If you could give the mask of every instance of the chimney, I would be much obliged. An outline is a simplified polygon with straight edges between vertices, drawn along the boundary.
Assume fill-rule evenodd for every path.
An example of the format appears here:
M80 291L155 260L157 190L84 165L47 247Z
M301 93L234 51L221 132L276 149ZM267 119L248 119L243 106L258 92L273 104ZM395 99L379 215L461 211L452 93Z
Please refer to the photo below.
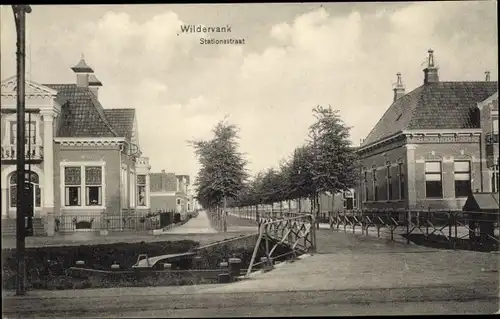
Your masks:
M395 84L393 89L394 93L394 97L393 102L405 95L405 87L402 81L401 75L402 74L398 72L397 75L397 83Z
M82 53L81 61L80 59L79 63L71 68L76 74L77 80L77 87L88 87L89 85L89 75L94 72L92 68L88 66L84 59L83 55Z
M429 49L428 52L429 54L427 63L428 63L427 67L423 70L425 75L424 80L424 84L435 83L439 82L438 69L435 65L434 57L434 53L432 49Z
M88 78L88 85L90 89L94 94L97 98L98 96L98 91L100 86L101 88L102 84L92 72Z
M486 71L485 74L485 80L486 82L490 82L490 71Z

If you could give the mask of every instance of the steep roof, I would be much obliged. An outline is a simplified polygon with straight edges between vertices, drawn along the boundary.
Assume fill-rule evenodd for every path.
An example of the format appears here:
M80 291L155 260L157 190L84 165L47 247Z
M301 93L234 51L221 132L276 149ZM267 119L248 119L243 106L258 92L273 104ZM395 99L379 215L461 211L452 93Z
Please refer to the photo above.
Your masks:
M365 139L361 146L368 145L396 134L404 130L433 129L448 129L479 128L479 123L475 118L474 112L476 105L498 91L497 82L438 82L427 84L419 87L395 101L388 109Z
M62 107L61 113L62 119L62 123L57 133L57 137L117 137L119 136L111 125L106 117L102 106L93 92L88 88L84 88L78 87L74 84L44 84L48 87L58 91L58 95L67 102Z
M135 117L135 109L115 108L117 109L104 109L104 113L106 117L111 125L115 130L117 132L118 136L122 136L127 138L131 138L132 136Z
M83 57L82 57L78 64L70 68L75 72L78 73L83 72L88 73L92 73L94 72L92 68L87 64Z

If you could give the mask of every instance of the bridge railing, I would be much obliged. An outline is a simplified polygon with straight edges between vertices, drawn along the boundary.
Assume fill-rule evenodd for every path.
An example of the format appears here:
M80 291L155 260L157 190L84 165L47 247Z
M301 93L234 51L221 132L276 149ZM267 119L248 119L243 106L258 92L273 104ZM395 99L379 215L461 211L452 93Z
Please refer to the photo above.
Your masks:
M430 241L441 244L441 246L452 249L468 249L477 250L498 249L500 243L499 234L499 213L451 211L414 211L394 210L392 211L352 211L330 212L329 217L330 229L339 231L342 227L345 232L352 232L361 231L361 235L371 235L379 237L384 237L393 241L402 239L407 243L417 240L424 241Z
M273 266L273 260L292 254L295 255L298 253L315 252L316 248L316 231L314 226L315 222L314 216L310 214L304 214L300 213L290 217L277 218L271 217L261 217L259 221L259 234L247 272L247 276L258 266ZM265 254L264 260L256 261L255 259L261 246L262 240L264 240ZM286 253L277 256L277 247L285 245L291 250Z

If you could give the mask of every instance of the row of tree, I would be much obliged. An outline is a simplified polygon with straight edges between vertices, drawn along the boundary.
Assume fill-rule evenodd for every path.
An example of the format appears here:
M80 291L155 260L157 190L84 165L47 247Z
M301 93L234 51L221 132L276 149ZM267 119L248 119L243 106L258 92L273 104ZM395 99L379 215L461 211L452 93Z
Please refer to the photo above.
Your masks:
M349 129L341 119L338 112L330 107L318 106L312 110L316 121L309 127L309 136L304 145L297 147L289 157L281 161L278 167L257 174L251 179L246 169L247 162L243 154L238 151L239 141L238 130L235 125L226 123L226 119L218 123L213 131L214 136L211 140L191 141L201 165L195 184L198 202L206 209L224 208L228 205L233 207L252 206L307 198L311 200L312 206L319 210L318 200L319 194L327 192L333 194L353 187L357 178L357 169L356 156L350 141Z

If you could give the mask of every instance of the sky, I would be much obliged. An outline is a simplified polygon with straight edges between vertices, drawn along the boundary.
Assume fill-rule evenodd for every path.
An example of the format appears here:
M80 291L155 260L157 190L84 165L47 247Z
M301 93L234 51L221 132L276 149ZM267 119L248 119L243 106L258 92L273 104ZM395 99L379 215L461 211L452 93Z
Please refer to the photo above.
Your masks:
M491 71L491 79L496 81L498 77L497 10L495 1L440 2L285 4L262 4L188 5L184 4L126 5L32 6L32 13L27 15L27 77L38 83L76 83L76 77L70 68L83 56L103 85L99 92L99 99L105 108L133 108L137 110L140 145L144 156L149 157L153 172L166 171L195 176L199 166L188 140L210 138L213 126L225 117L239 128L241 150L249 161L248 168L252 173L275 166L306 140L308 127L313 121L311 110L318 105L332 105L351 129L351 138L355 146L367 135L392 102L396 73L401 72L407 92L423 84L423 69L429 48L434 50L441 81L482 81L486 70ZM15 27L11 7L1 6L1 79L15 75ZM181 25L231 26L231 33L189 34L181 31ZM244 44L200 44L200 37L220 39L245 39Z

